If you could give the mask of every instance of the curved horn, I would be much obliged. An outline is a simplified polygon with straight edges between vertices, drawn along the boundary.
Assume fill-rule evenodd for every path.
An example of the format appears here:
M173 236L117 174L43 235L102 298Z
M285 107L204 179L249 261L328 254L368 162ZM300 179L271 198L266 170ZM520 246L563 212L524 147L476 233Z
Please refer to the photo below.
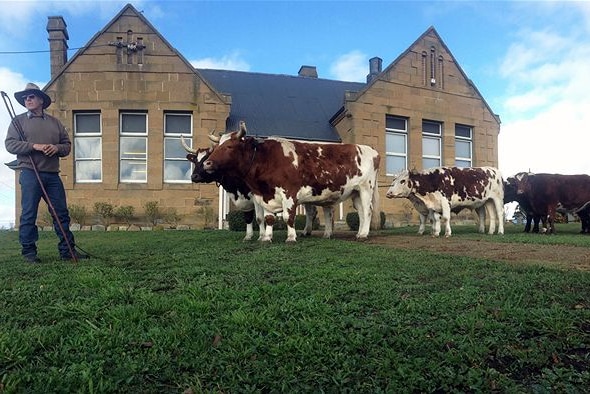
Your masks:
M209 139L213 142L217 144L219 143L220 139L220 137L215 135L215 130L213 130L209 135Z
M188 152L193 154L197 154L198 152L197 150L192 148L188 146L184 139L183 135L181 133L181 143L184 149Z
M237 138L241 138L245 136L247 131L246 128L245 122L244 121L240 121L239 126L239 130L237 134Z

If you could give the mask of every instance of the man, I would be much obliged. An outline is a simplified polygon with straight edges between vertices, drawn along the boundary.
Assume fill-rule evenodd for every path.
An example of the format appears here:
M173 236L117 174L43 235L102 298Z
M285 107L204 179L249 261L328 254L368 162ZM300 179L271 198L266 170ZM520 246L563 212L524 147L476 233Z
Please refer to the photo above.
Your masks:
M25 261L32 263L40 263L37 252L38 229L36 225L39 203L42 197L48 205L53 204L57 218L52 213L54 230L59 238L58 248L61 259L66 260L89 258L87 256L76 251L74 237L69 227L70 221L64 186L59 175L60 158L68 155L71 150L71 143L65 128L58 119L49 115L44 111L51 103L51 98L32 83L27 83L25 90L15 93L16 100L27 109L27 112L16 116L8 129L5 145L8 152L16 154L20 175L19 182L21 186L21 211L19 231L19 239ZM47 194L48 202L42 190L41 183ZM39 179L34 168L36 167Z

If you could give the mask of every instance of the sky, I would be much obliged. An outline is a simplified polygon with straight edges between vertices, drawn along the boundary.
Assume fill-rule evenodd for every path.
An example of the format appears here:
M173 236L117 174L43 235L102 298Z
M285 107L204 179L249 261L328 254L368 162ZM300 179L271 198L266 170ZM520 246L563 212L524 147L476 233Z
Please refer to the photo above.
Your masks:
M499 167L505 177L524 171L570 174L590 173L590 2L560 1L309 1L150 1L87 0L67 1L0 1L0 90L8 93L17 114L25 111L14 99L14 92L23 90L29 80L42 87L51 79L46 27L48 16L63 16L69 33L69 59L109 22L129 2L146 17L165 39L196 67L278 74L296 75L302 64L316 66L320 78L362 82L366 80L369 58L382 57L384 70L391 63L431 26L435 28L461 67L502 122L499 138ZM10 228L15 222L15 173L3 164L16 158L0 147L0 228ZM0 138L3 142L11 119L3 102L0 111Z

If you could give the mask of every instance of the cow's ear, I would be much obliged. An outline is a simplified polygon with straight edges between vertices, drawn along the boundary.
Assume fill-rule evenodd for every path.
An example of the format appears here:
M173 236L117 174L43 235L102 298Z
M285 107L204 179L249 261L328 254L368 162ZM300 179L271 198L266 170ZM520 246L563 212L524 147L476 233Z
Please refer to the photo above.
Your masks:
M190 162L196 163L197 161L197 157L193 154L187 154L186 156L187 160L192 161Z

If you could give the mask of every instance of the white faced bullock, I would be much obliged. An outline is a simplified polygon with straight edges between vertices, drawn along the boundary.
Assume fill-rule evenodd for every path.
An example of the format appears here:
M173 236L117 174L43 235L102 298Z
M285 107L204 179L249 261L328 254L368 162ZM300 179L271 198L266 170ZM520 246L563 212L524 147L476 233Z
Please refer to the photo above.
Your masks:
M556 212L560 210L578 214L582 222L582 232L589 232L588 227L590 220L590 176L584 174L580 175L544 174L532 174L523 173L516 175L517 185L517 193L526 197L529 201L533 210L540 212L546 212L548 221L548 234L556 233L554 224Z
M379 166L379 153L370 147L363 145L301 142L272 137L262 140L244 135L246 131L242 124L240 131L231 133L228 139L213 149L212 153L202 166L207 172L221 176L231 176L243 179L252 192L257 203L264 207L267 224L274 222L274 213L281 212L287 225L287 242L296 242L294 223L297 205L310 204L332 208L335 204L352 197L354 207L358 210L360 223L357 238L362 239L367 238L371 225L375 228L379 226L377 177ZM272 241L272 231L267 230L264 241Z
M404 170L395 177L387 193L387 198L401 198L418 199L425 205L428 210L440 213L445 226L445 237L451 236L450 217L451 211L457 212L464 208L475 209L478 213L479 218L480 232L485 232L485 212L489 214L490 218L489 233L494 234L496 223L498 227L498 234L503 234L503 200L504 196L502 176L497 168L489 167L473 167L469 168L449 167L438 167L425 170L420 172Z

